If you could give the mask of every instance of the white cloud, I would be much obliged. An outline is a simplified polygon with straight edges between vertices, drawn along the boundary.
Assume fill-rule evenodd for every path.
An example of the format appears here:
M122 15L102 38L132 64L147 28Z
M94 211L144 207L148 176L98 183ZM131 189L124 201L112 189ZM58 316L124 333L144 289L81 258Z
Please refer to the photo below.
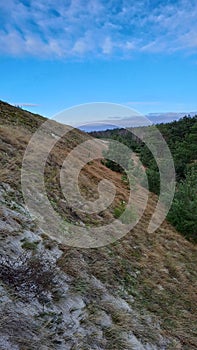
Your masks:
M131 50L133 50L135 47L135 43L131 41L127 41L125 45L126 49Z
M113 44L110 37L106 37L103 44L102 48L102 52L105 54L110 54L112 52L113 48Z
M182 35L180 39L180 43L182 43L182 47L197 48L197 32L193 30L190 31L186 33L187 34Z
M137 1L117 0L110 0L106 3L102 0L60 0L54 4L54 0L7 0L0 3L0 21L1 25L0 38L0 52L13 55L32 55L48 57L96 56L104 56L117 55L125 57L136 52L171 52L177 50L184 50L194 53L197 49L197 3L193 0L181 0L161 1L154 6L152 1L141 0Z

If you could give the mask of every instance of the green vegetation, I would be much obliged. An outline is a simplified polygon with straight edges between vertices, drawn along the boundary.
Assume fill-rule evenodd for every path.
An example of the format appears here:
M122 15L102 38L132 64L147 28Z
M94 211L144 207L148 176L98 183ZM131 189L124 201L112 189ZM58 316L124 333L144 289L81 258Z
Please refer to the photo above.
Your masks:
M103 155L105 159L103 163L109 168L112 170L122 173L124 173L124 170L128 169L129 161L130 157L131 159L131 154L130 150L119 143L117 142L112 141L110 142L107 150L103 152Z
M114 217L118 219L119 217L123 224L129 224L135 220L136 218L136 214L134 209L131 205L127 207L125 202L123 200L118 206L114 208Z
M40 242L39 240L37 241L35 241L31 242L26 239L23 239L22 248L25 249L30 250L34 250L32 251L36 250Z
M163 123L156 126L159 130L167 143L173 157L175 167L177 184L174 200L172 206L168 215L168 219L176 228L180 232L188 239L197 242L197 236L196 232L197 222L197 138L197 116L192 117L186 116L178 121L165 124ZM137 153L142 163L145 168L149 186L149 190L157 194L160 192L160 176L157 164L151 152L148 148L145 143L132 133L132 129L115 129L101 132L93 132L92 135L99 138L112 139L116 140L124 144ZM142 135L145 128L149 128L150 136L154 136L154 127L151 126L147 127L141 127L137 129L140 130ZM167 161L162 159L162 149L159 144L155 144L157 152L158 158L164 161ZM118 171L118 169L113 167L107 160L106 165L112 169ZM122 181L126 182L126 177L123 175ZM111 148L109 154L111 155L112 151ZM143 186L143 178L141 183Z
M193 167L187 172L185 180L182 180L178 183L177 188L172 206L168 215L168 219L177 229L179 231L184 234L185 237L189 239L197 240L197 181L197 167Z

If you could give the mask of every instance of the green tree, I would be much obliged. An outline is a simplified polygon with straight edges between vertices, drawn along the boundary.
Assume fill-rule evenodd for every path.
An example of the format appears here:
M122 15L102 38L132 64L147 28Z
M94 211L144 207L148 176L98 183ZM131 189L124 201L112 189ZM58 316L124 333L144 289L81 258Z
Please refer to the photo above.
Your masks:
M172 206L169 212L167 217L170 222L175 226L178 231L182 233L185 237L194 241L197 242L197 175L196 168L194 165L188 172L185 179L180 182L177 186L177 191L176 191Z
M103 155L105 159L104 162L105 165L112 170L117 172L124 173L124 170L128 169L129 161L131 157L131 153L132 151L128 148L127 148L120 142L115 142L111 141L110 140L109 145L107 150L103 151Z

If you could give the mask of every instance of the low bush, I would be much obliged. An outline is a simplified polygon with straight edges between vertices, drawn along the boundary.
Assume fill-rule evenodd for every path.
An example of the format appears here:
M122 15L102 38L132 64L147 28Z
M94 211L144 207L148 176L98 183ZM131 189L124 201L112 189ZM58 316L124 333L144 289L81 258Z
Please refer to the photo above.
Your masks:
M53 291L58 285L58 270L55 264L47 256L40 253L35 254L28 252L29 253L22 254L16 258L11 258L6 255L0 255L0 279L4 286L8 288L16 297L26 301L36 298L41 302L47 298Z

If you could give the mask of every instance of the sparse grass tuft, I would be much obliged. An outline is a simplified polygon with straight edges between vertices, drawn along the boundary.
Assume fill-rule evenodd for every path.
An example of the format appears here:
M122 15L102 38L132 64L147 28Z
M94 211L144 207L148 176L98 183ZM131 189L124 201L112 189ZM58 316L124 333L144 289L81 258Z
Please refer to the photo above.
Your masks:
M26 240L22 243L22 248L27 250L31 250L35 251L37 248L40 242L40 239L39 241L35 241L31 242Z
M16 258L10 258L9 256L3 255L0 256L0 279L3 284L7 287L8 291L11 290L16 297L25 301L31 300L32 298L36 298L41 301L47 298L51 294L58 283L58 271L54 263L53 263L47 258L45 254L42 253L38 254L26 253L22 254Z

